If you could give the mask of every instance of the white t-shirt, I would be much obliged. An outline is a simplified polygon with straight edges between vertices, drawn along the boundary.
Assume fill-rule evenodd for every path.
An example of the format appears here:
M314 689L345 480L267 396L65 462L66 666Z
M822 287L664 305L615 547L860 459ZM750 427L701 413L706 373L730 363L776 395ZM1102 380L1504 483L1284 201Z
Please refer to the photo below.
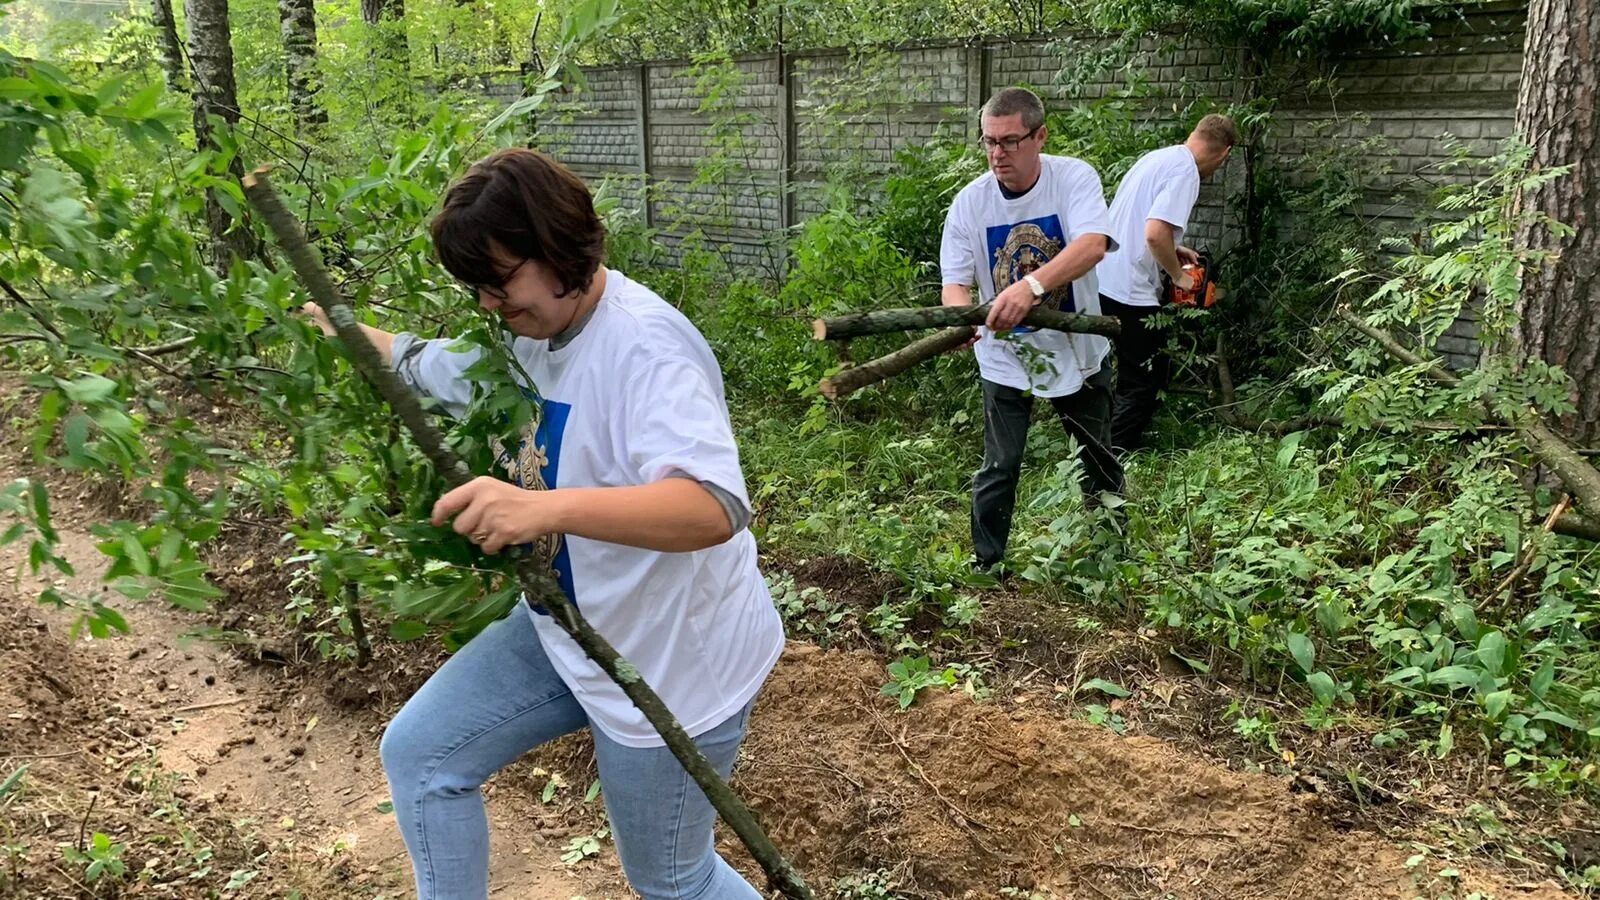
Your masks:
M998 293L1044 265L1070 243L1085 234L1107 234L1109 250L1116 247L1098 174L1089 164L1075 158L1043 155L1041 175L1035 185L1021 196L1007 200L993 172L986 173L958 192L945 221L940 258L943 284L969 287L976 282L982 304L992 301ZM1097 373L1111 345L1106 337L1020 327L999 338L988 327L980 327L980 339L974 350L983 379L1050 398L1075 393L1086 377ZM1093 267L1080 278L1045 295L1041 305L1067 312L1100 314L1096 273Z
M1145 236L1146 221L1153 218L1175 226L1174 242L1180 242L1199 193L1201 179L1193 154L1186 146L1180 144L1153 151L1140 158L1121 181L1110 209L1112 233L1122 249L1115 253L1108 253L1098 266L1100 291L1114 299L1132 306L1159 306L1161 301L1160 266L1150 252Z
M590 321L571 342L552 352L547 341L516 337L511 348L544 400L538 430L502 460L508 474L520 485L529 467L537 465L549 488L644 485L678 474L715 485L749 506L718 365L707 343L687 318L644 286L608 268L604 293ZM662 553L567 535L553 565L561 587L589 622L636 668L693 737L715 727L753 699L784 648L782 624L758 568L755 540L746 529L720 545L695 552ZM554 666L595 725L620 744L635 747L662 746L661 738L623 692L542 609L532 612L540 638ZM460 416L471 400L472 384L461 376L479 353L451 351L451 339L424 341L402 333L392 345L396 371L412 388Z

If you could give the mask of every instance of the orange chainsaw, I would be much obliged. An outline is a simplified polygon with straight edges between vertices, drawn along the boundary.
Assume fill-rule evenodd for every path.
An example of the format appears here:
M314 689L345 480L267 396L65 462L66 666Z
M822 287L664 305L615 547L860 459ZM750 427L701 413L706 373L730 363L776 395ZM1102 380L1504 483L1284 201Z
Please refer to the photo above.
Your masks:
M1215 266L1207 253L1199 253L1197 263L1185 264L1181 269L1192 278L1193 287L1186 290L1179 287L1163 274L1163 280L1166 284L1168 302L1174 305L1202 308L1210 308L1215 304L1218 292L1215 277Z

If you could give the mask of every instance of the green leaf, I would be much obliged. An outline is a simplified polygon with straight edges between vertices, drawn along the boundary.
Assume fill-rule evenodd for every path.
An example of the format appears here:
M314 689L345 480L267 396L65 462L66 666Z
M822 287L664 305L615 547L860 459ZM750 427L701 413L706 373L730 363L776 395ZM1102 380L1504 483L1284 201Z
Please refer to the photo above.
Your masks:
M1487 671L1496 676L1503 674L1506 657L1507 644L1503 633L1496 629L1485 632L1477 645L1476 655Z
M1474 609L1470 604L1462 603L1455 603L1450 608L1450 614L1453 625L1460 636L1469 641L1477 641L1481 633L1481 629Z
M73 402L85 405L97 404L105 401L114 395L117 389L117 382L97 375L90 375L73 381L57 381L58 385Z
M129 98L122 108L123 112L130 118L147 118L156 112L166 86L161 81L155 81Z
M1441 725L1436 755L1437 759L1442 759L1446 758L1453 748L1453 728L1448 722Z
M128 560L134 569L139 575L148 576L152 574L152 565L148 553L136 535L129 534L124 536L121 546L123 557Z
M1326 672L1318 671L1308 675L1306 681L1318 703L1326 706L1331 704L1338 698L1339 690L1338 686L1332 677Z
M1290 654L1303 672L1310 673L1313 669L1315 657L1315 648L1313 643L1307 635L1299 632L1291 632L1287 638L1287 646Z
M1543 700L1555 681L1555 661L1553 657L1547 657L1536 672L1530 683L1530 691L1534 697Z
M95 618L101 623L123 634L130 634L130 628L123 616L114 609L95 603L94 610Z
M29 765L23 765L0 783L0 799L3 799L17 789L29 768Z
M1305 432L1294 432L1281 438L1276 458L1276 462L1279 467L1288 467L1292 461L1305 436Z
M1570 716L1554 711L1547 710L1537 713L1531 718L1535 721L1547 721L1575 731L1585 731L1584 726Z
M38 94L39 86L31 80L17 77L0 78L0 99L13 100L21 100L28 99Z
M45 542L52 544L56 543L58 539L57 533L53 528L47 487L41 481L29 481L29 490L34 518L34 525Z
M153 593L154 588L146 582L129 577L115 579L111 586L116 592L133 600L145 600Z
M206 580L206 566L198 561L190 561L174 565L160 577L162 596L171 604L195 611L203 611L208 608L210 601L222 596L222 591Z
M389 627L389 635L391 639L403 642L418 639L427 633L427 624L414 619L396 619Z
M1476 668L1458 665L1452 665L1440 668L1427 674L1425 681L1431 685L1443 685L1452 689L1464 687L1474 687L1480 683L1482 676L1482 672Z
M393 813L394 807L392 800L385 800L376 805L375 810L380 813L385 815Z
M1509 690L1499 690L1485 696L1483 701L1486 716L1492 720L1498 721L1503 715L1513 697L1513 692Z
M1082 690L1094 690L1118 698L1127 698L1131 696L1131 692L1115 683L1099 678L1093 678L1082 685Z
M68 452L69 458L78 465L85 465L91 462L86 452L90 429L91 419L82 413L74 413L66 421L63 427L63 442Z

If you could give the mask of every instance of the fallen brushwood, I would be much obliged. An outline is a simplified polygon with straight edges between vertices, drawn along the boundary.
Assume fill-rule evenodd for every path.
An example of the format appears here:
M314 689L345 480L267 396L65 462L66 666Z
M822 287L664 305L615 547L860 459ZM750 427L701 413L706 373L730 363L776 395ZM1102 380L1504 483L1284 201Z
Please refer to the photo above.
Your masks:
M877 310L816 319L813 323L814 337L818 340L845 340L865 335L934 328L949 328L957 326L978 326L985 323L991 310L991 303L977 306L944 306ZM1114 317L1063 312L1036 306L1026 314L1019 324L1025 326L1074 333L1093 334L1113 338L1121 336L1120 322Z
M859 365L846 367L837 374L823 379L819 385L820 392L830 400L839 400L864 387L880 382L900 373L925 360L962 346L972 339L976 330L968 325L943 330L913 342L898 350Z
M741 799L726 784L653 689L648 686L634 666L621 656L583 617L558 586L552 573L530 553L515 558L516 577L531 601L548 609L551 617L622 690L641 711L712 804L765 871L773 886L788 896L808 900L814 896L796 870L775 847ZM380 354L361 330L348 303L335 286L295 216L285 207L262 168L244 178L245 195L270 227L312 299L326 311L357 368L393 408L442 477L453 488L467 483L473 476L463 461L446 446L442 433L432 424L415 396L383 362Z

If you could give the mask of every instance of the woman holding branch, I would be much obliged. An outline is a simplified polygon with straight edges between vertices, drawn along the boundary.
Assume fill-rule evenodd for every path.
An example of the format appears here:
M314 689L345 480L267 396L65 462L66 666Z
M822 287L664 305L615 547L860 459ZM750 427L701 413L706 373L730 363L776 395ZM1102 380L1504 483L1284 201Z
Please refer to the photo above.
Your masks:
M605 234L586 187L576 176L536 150L502 150L475 165L449 189L431 232L442 262L513 335L511 350L541 400L539 423L502 461L513 483L483 476L440 497L432 514L491 553L559 535L552 565L564 593L658 693L725 779L733 765L754 700L784 646L781 623L756 565L748 500L716 359L692 323L649 289L602 265ZM536 746L589 726L613 835L629 883L647 900L760 897L713 849L714 810L652 727L616 685L545 613L524 602L453 656L402 709L385 733L380 750L396 812L412 861L420 900L482 900L488 896L489 835L480 787L492 774ZM475 384L465 376L479 354L452 350L450 340L425 340L363 326L385 360L413 390L459 415L471 401ZM306 306L325 334L334 330L321 309Z

